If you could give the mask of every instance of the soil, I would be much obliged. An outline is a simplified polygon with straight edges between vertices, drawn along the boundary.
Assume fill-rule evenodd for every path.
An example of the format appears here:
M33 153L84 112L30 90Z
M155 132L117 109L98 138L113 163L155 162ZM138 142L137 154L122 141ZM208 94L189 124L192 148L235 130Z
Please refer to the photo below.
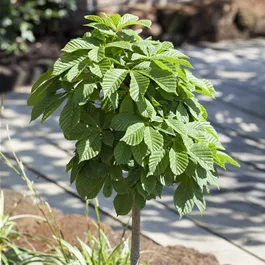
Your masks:
M215 256L207 253L201 253L195 249L178 245L165 247L160 246L144 236L141 237L141 247L142 251L151 251L142 255L141 262L150 261L152 265L220 265ZM98 229L95 223L95 221L85 216L75 214L71 215L65 215L55 209L51 209L56 220L57 225L60 227L63 238L74 245L78 245L77 238L79 238L85 242L88 241L87 233L89 230L93 236L98 236ZM33 240L30 236L26 239L38 250L43 251L47 251L47 243L56 243L51 238L52 234L50 229L44 220L33 218L23 218L16 221L19 231L28 233L32 235L36 235L48 241ZM12 215L26 214L30 214L42 217L43 215L36 205L32 202L31 198L23 196L19 193L9 190L4 190L5 200L5 212L7 213L12 212ZM108 225L101 223L100 225L106 233L113 247L116 243L119 243L124 231L115 231ZM29 243L21 238L17 243L23 247L29 247ZM127 232L123 235L128 238L131 234ZM45 215L49 215L49 211L44 210ZM54 224L53 226L56 232L58 230Z

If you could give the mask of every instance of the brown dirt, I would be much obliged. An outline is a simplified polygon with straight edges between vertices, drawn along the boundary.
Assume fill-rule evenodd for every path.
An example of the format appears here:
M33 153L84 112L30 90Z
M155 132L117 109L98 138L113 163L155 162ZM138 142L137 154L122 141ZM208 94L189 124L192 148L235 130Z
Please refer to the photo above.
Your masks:
M146 253L142 255L142 262L149 260L152 265L220 265L214 255L200 252L192 248L188 248L180 245L164 247L160 246L144 236L142 236L141 241L142 251L150 251L150 253ZM86 242L88 241L87 232L90 231L92 235L97 236L98 232L95 222L91 219L84 216L75 214L71 215L64 215L55 209L51 209L56 219L56 221L62 232L64 239L71 243L78 246L77 237ZM43 216L37 206L33 204L32 200L28 197L23 196L19 193L8 190L4 190L5 200L5 212L12 212L12 215L27 214L32 214L38 216ZM47 243L55 243L51 238L52 234L50 229L45 221L39 220L32 218L24 218L17 221L18 228L20 231L35 235L48 240ZM124 231L113 231L110 226L103 224L99 225L105 230L112 245L119 243ZM43 241L35 240L30 237L28 237L29 242L38 250L43 251L47 250L47 244ZM24 247L28 247L28 243L23 239L19 239L18 244ZM126 232L124 237L129 237L130 233ZM43 211L49 216L49 211L45 210ZM54 229L58 231L55 224L53 224ZM17 206L15 210L13 212L14 206Z

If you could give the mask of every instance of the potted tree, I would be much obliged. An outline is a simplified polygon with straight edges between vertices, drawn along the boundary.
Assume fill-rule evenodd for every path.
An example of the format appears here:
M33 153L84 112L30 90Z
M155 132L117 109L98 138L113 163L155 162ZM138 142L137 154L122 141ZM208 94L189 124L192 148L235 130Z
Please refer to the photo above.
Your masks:
M136 25L151 27L151 20L139 20L137 16L126 14L122 16L118 14L108 15L102 17L91 15L85 17L91 22L86 25L94 29L80 38L71 40L62 50L65 54L57 60L52 68L42 75L34 85L27 104L32 106L32 121L42 116L42 123L66 100L66 103L60 115L59 123L66 139L76 142L76 149L73 157L67 166L67 171L71 170L71 183L75 183L78 192L82 198L95 198L102 189L104 197L111 197L115 192L114 205L117 215L127 215L132 209L132 238L131 265L138 264L140 244L140 211L145 207L146 201L161 196L164 186L175 186L174 203L181 217L190 212L195 205L203 212L206 206L203 192L209 190L209 185L218 185L218 177L216 165L223 167L228 163L239 166L237 162L225 153L216 132L207 120L207 112L195 97L197 92L214 98L215 90L209 81L196 78L188 69L192 68L187 56L173 48L172 43L155 41L150 38L142 39L138 34L142 31L129 28Z

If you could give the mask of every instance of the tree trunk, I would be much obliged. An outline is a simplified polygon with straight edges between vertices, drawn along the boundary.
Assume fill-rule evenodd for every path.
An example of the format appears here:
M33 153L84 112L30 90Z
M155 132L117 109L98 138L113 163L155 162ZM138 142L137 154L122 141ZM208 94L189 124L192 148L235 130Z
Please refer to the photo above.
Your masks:
M139 264L140 252L140 210L137 209L135 205L133 205L132 212L132 230L131 249L131 265L137 265Z

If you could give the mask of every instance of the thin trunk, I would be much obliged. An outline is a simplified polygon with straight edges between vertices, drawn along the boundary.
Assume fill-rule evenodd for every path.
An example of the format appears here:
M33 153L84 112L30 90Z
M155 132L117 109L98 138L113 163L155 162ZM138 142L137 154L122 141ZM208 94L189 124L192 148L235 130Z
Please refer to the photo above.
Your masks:
M139 264L140 252L140 210L137 209L135 205L133 205L132 212L132 231L131 250L131 265L137 265Z

